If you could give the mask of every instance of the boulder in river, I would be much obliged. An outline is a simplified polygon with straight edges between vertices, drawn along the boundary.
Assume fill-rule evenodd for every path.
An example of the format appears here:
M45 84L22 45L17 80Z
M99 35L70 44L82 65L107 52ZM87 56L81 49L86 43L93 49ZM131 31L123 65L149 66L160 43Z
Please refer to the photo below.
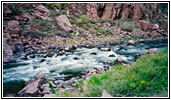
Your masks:
M117 57L117 60L116 58L115 63L124 63L125 62L123 58L119 57Z
M97 55L97 53L95 52L93 52L89 54L93 55Z
M100 48L101 51L110 51L110 48Z
M108 56L110 57L117 57L113 54L112 54L110 55Z
M134 45L136 42L134 40L130 40L129 39L128 44Z

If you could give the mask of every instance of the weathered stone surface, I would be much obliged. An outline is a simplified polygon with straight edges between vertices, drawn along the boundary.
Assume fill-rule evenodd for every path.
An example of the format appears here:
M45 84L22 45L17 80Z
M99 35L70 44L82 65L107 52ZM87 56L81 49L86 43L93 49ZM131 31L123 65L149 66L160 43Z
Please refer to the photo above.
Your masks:
M11 60L12 57L13 59L13 54L12 47L7 44L7 39L5 38L3 38L3 62L7 62Z
M72 26L69 20L66 15L61 15L57 17L56 20L58 25L66 31L71 31L72 27Z
M19 22L20 21L12 20L8 22L8 24L7 28L3 31L9 33L16 34L20 33L21 29L21 25L20 27Z
M144 31L148 31L151 27L151 25L150 21L139 21L139 29Z
M153 49L149 49L147 52L147 53L152 54L157 52L159 50Z
M134 40L130 40L129 39L128 44L134 45L136 42Z
M26 94L33 94L37 92L38 90L38 85L41 79L39 78L35 80L31 83L25 86L22 90L17 93L19 94L21 93Z
M52 90L48 87L45 87L42 92L44 94L50 94L50 90Z
M102 97L114 97L112 96L104 90L103 90L101 98Z
M118 58L114 61L117 63L121 63L125 62L123 58L121 57L116 57Z
M50 12L47 8L42 5L37 5L39 6L33 5L34 9L32 9L32 15L38 18L40 18L44 20L51 20L48 16L49 12Z
M96 21L98 21L99 17L98 18L97 13L96 4L94 3L88 3L86 6L87 10L86 8L87 12L87 16Z

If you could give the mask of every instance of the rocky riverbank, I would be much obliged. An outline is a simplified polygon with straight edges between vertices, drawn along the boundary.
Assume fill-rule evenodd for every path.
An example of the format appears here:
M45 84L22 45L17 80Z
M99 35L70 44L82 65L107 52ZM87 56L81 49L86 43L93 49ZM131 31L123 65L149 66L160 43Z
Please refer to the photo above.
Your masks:
M39 73L36 75L36 79L32 79L28 81L26 81L26 85L21 91L20 90L16 96L23 97L42 97L42 96L47 97L51 97L56 96L53 94L56 94L56 90L58 93L68 90L72 92L80 91L80 88L79 88L75 85L81 82L83 85L83 90L86 91L86 80L88 80L91 75L100 74L102 74L107 71L111 69L113 65L114 64L111 64L112 66L103 66L94 68L90 68L86 70L81 72L76 76L66 80L62 80L53 78L43 77L44 76ZM152 42L159 41L163 42L168 39L166 38L159 38L154 40L150 39L147 39L146 41L142 39L142 40L135 41L131 40L127 41L122 41L122 44L129 45L138 45L139 43L148 42ZM125 66L131 66L131 63L126 63L122 57L117 57L116 61L115 59L115 64L118 63L119 63ZM140 55L150 53L154 53L158 50L154 49L150 49ZM100 50L105 51L111 50L109 49L111 48L107 48L105 44L102 45L104 46L100 46ZM91 54L93 55L97 55L97 53L95 52ZM117 45L121 45L121 43L119 44L114 44ZM115 56L116 55L111 55L111 57ZM107 63L111 63L113 62L105 62ZM138 58L137 56L136 59Z

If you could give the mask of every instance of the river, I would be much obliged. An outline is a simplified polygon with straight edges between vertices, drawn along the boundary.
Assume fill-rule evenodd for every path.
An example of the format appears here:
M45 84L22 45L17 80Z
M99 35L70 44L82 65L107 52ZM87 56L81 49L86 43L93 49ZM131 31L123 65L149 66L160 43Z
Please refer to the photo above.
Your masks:
M62 55L57 54L59 53L53 53L55 54L51 57L44 58L44 54L40 54L28 55L26 60L20 60L16 62L6 63L3 64L3 90L4 94L8 94L10 93L14 94L18 91L24 87L24 81L26 81L34 77L35 77L36 73L41 73L46 77L51 77L57 79L66 79L77 75L82 71L87 70L85 69L91 68L105 66L109 66L109 64L105 62L113 62L111 64L114 64L116 59L118 56L125 60L128 63L135 61L136 57L147 51L149 49L155 49L159 50L167 47L168 45L168 40L166 37L165 39L157 40L157 41L152 40L144 41L138 43L134 45L120 44L122 45L114 45L116 46L111 45L109 51L103 51L101 50L97 47L89 48L78 48L72 51L66 53ZM43 59L45 61L40 61ZM30 56L34 56L34 58L32 57Z

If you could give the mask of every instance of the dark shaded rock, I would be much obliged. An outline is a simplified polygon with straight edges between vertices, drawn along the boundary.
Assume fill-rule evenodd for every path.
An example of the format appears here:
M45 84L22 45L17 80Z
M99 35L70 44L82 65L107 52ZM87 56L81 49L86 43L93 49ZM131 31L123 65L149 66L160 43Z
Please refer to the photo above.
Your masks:
M69 88L71 87L72 83L70 82L64 82L62 86L64 89Z
M42 44L41 41L37 41L36 43L37 45L41 45Z
M45 59L41 59L42 60L39 62L43 62L47 60Z
M77 57L72 58L75 60L79 60L79 58Z
M110 57L117 57L113 54L112 54L110 55L108 56Z
M97 53L95 52L93 52L89 54L93 55L97 55Z

